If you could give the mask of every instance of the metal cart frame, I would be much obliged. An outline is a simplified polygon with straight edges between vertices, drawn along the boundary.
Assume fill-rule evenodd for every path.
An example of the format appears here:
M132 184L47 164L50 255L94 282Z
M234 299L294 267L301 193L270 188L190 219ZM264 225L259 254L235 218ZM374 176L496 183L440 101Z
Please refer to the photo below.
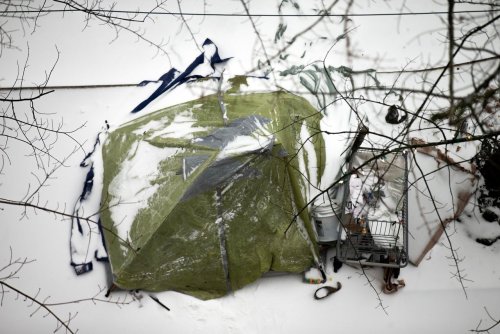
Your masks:
M362 147L354 152L349 162L348 175L344 183L343 201L337 247L337 259L344 263L374 266L400 268L405 267L408 262L408 169L407 152L386 153L382 150ZM365 179L372 173L376 173L381 176L375 185L368 186L369 191L364 192L363 201L369 210L381 204L387 196L380 189L380 183L384 181L384 176L395 175L399 178L397 185L403 189L392 188L396 194L400 190L401 195L396 205L396 209L392 217L396 215L397 219L371 219L369 214L356 217L349 211L350 195L350 183L352 175L361 173Z

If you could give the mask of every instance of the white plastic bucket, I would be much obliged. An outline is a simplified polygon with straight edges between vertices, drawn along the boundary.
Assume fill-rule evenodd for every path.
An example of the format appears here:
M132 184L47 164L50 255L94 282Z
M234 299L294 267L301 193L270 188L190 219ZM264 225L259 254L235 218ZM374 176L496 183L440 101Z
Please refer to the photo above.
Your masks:
M333 201L326 200L322 204L313 206L312 211L312 218L313 220L318 242L321 243L327 243L335 241L338 239L339 224L339 219L337 219L341 217L341 210L340 212L341 205Z

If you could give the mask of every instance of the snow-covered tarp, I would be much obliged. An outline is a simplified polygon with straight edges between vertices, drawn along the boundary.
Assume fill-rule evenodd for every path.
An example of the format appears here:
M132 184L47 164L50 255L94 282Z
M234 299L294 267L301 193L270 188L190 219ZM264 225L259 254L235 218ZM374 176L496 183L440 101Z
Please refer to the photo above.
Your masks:
M110 133L103 150L104 168L104 184L102 196L103 211L101 215L115 284L125 289L176 290L205 299L220 296L251 283L267 271L303 272L317 261L316 237L307 210L302 210L308 201L307 191L309 179L320 180L324 168L325 146L322 137L306 138L306 146L301 138L304 131L316 133L322 117L306 100L284 92L257 94L232 94L225 96L224 102L228 112L227 122L221 116L221 109L216 95L211 95L189 102L157 111L127 123ZM312 163L316 167L305 176L299 170Z

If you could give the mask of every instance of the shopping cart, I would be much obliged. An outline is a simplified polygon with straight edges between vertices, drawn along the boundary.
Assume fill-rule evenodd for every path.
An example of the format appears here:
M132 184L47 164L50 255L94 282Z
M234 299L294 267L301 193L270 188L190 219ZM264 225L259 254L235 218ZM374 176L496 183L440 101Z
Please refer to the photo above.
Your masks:
M337 246L337 259L344 263L399 268L406 266L408 261L408 170L407 155L405 151L388 153L378 149L359 148L352 155L349 162L348 177L344 181L343 208L341 215L341 227L339 231Z

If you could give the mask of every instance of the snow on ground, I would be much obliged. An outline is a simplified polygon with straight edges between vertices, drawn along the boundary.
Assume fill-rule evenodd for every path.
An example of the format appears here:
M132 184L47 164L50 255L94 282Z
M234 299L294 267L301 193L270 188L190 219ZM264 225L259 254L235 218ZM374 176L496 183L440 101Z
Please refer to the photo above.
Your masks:
M296 333L322 331L389 333L420 333L424 332L463 333L474 328L480 320L488 322L485 308L493 315L500 314L500 262L500 245L482 246L468 236L467 224L477 218L464 218L463 223L453 223L453 243L459 247L467 280L465 284L467 296L451 273L454 269L445 245L439 244L429 253L418 267L410 265L401 272L407 286L394 295L381 295L385 313L380 306L376 294L359 269L345 266L336 274L328 267L329 284L342 283L342 290L324 300L316 301L312 295L319 285L303 284L301 275L288 275L263 278L247 287L221 299L204 301L173 292L155 294L171 311L165 311L142 291L140 300L125 292L112 293L112 300L123 299L131 303L121 307L111 304L86 302L53 307L63 317L79 312L71 324L82 333L134 332L213 333ZM11 246L15 258L19 257L37 259L32 263L25 265L12 283L26 292L35 295L40 287L39 298L51 297L48 302L62 302L91 297L98 293L98 298L105 299L100 289L107 289L105 264L96 263L92 273L76 277L70 265L68 243L71 223L46 213L27 210L27 219L18 220L22 216L20 208L4 207L2 211L2 232L0 236L0 263L4 263L9 259ZM75 117L67 120L69 128L85 120L89 121L84 130L78 133L78 139L90 138L107 118L112 125L125 95L133 95L130 89L102 89L82 91L77 95L71 90L57 90L45 103L50 105L56 102L74 113ZM55 328L55 321L39 310L33 317L29 316L36 308L9 291L3 298L0 314L1 327L13 333L48 332ZM79 152L71 157L67 164L74 167L62 168L43 193L49 200L47 206L52 207L59 203L65 203L69 206L76 201L84 176L78 167L83 152ZM23 194L28 180L4 178L1 190L2 196ZM366 272L377 292L381 290L382 272L380 268L367 268ZM4 174L9 175L17 165L7 166ZM84 102L92 100L92 108ZM85 146L88 150L93 143L89 142Z
M383 271L379 268L366 268L365 272L345 265L336 275L328 266L329 285L342 284L341 291L323 300L315 301L312 294L320 286L302 283L302 275L284 275L264 278L223 298L204 302L172 291L154 294L172 310L166 311L145 293L113 292L110 300L104 297L108 284L106 264L95 263L93 272L77 277L70 265L69 242L71 221L40 210L2 205L0 209L0 269L13 257L36 261L25 264L10 282L19 289L49 304L83 300L79 303L61 304L50 306L63 319L72 318L70 325L81 333L295 333L316 332L365 333L467 333L482 321L482 328L492 325L487 312L500 319L500 242L488 247L475 243L474 237L500 235L500 226L485 222L474 208L467 207L459 222L451 222L449 230L453 244L458 248L460 265L465 276L465 292L453 274L455 270L445 237L426 255L418 267L410 265L401 271L407 286L394 295L380 295ZM62 137L55 153L61 157L70 156L63 167L59 168L40 193L40 205L70 212L79 196L86 171L78 166L87 151L91 150L97 132L107 119L112 129L126 121L162 107L186 101L200 93L194 88L175 91L153 103L140 115L130 116L129 111L157 88L153 83L144 87L85 89L58 89L36 102L37 107L68 129L82 128L72 134L77 141L84 143L82 151L71 139ZM38 32L28 36L32 65L26 75L26 84L41 81L56 56L46 44L48 39L59 44L61 57L51 80L53 84L118 83L155 79L171 67L164 57L151 59L151 50L147 50L129 36L109 46L112 33L99 39L91 38L102 31L100 26L91 26L88 34L82 34L77 20L70 16L61 19L67 28L64 34L47 27L48 18L40 17ZM443 46L439 39L422 37L417 44L393 37L396 29L387 19L359 18L356 33L366 54L383 58L382 65L400 69L418 55L430 62L440 60L440 52L424 54L425 50ZM48 333L57 329L57 323L51 316L14 292L10 291L0 296L0 333ZM208 17L201 24L213 35L223 57L234 56L233 73L241 73L250 67L254 55L252 40L241 44L242 36L253 36L252 26L242 18L234 21ZM24 146L12 141L9 145L11 164L7 164L0 175L0 197L21 200L36 182L33 162ZM463 175L452 170L435 174L431 186L438 198L442 212L450 214L450 197L464 186ZM423 193L411 193L413 209L410 220L416 232L426 228L425 219L433 214ZM177 49L172 52L172 65L181 68L198 52L183 33L170 40ZM16 62L19 58L9 51L2 58L2 86L13 84L16 75ZM304 65L323 56L328 46L321 38L319 43L313 45L303 59L293 54L290 59ZM398 27L408 34L421 31L422 17L408 17ZM344 117L338 118L332 113L328 122L322 123L322 129L352 126ZM372 130L383 131L382 115L366 114ZM289 29L297 32L307 23L290 17ZM421 157L425 168L435 168L436 161L429 157ZM333 52L330 61L336 65L342 64L343 54ZM326 112L348 110L344 103L338 102ZM421 241L410 237L410 249L422 249ZM267 2L257 2L250 9L265 12ZM226 10L242 11L237 2L230 2ZM439 23L439 17L426 18L426 27ZM372 38L374 30L386 37L382 47L380 39ZM469 158L475 151L465 143L462 148ZM329 166L338 165L337 155L326 161ZM458 180L460 184L450 191L448 180ZM326 145L337 152L341 149L329 140ZM276 80L285 87L289 78L281 77ZM385 133L393 137L399 132L395 127ZM356 62L360 68L369 63L367 59ZM330 31L336 37L342 32L337 22L338 31ZM101 300L94 302L86 300L94 296ZM94 59L91 66L81 60ZM500 333L499 325L490 333ZM263 84L260 90L264 90L272 84ZM325 177L320 183L325 184L330 181ZM427 9L423 0L418 6ZM377 11L369 5L366 10Z

